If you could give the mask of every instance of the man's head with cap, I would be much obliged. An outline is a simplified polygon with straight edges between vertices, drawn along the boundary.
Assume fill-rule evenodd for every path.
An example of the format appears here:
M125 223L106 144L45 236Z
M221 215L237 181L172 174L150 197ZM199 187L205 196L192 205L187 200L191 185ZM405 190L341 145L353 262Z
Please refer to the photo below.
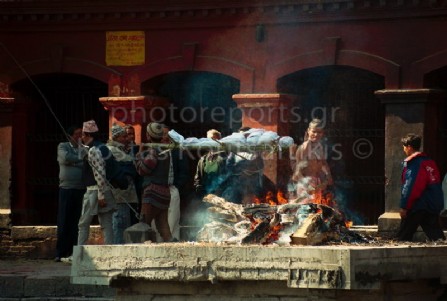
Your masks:
M146 128L147 134L147 138L154 141L159 142L163 137L163 131L164 125L159 123L153 122L152 122L148 124Z
M117 141L121 143L125 144L127 139L127 133L124 127L121 126L117 124L113 124L112 128L111 129L111 137L113 141Z
M82 132L82 140L84 144L88 144L93 140L94 140L99 130L94 120L90 120L83 123Z
M94 133L99 131L99 130L97 126L95 121L94 120L90 120L85 122L84 121L82 131L85 133Z

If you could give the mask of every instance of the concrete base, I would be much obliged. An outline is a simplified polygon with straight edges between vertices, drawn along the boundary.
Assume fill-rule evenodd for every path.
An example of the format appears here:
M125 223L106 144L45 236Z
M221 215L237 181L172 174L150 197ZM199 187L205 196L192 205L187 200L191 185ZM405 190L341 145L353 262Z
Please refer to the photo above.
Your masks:
M0 228L7 229L9 229L11 226L11 210L9 209L0 209Z
M434 300L444 292L446 275L447 244L406 244L383 246L292 246L288 247L252 245L244 246L223 245L207 243L166 243L162 244L150 244L86 246L75 247L71 275L72 283L77 284L104 285L117 288L117 300L132 301L161 298L165 300L254 300L260 297L277 298L296 298L290 300L303 300L309 298L320 300L382 300L384 295L393 297L386 300L395 300L404 296L406 300Z
M74 285L70 283L70 272L71 266L62 262L53 262L53 260L31 260L28 258L25 260L0 260L0 301L25 301L23 300L43 301L114 301L116 294L116 289L103 286L79 285Z
M57 226L13 226L10 230L9 237L5 237L0 246L0 258L13 258L44 259L53 259L55 255L57 236L56 234L57 230ZM90 227L90 237L88 241L89 244L103 244L102 233L100 227L96 225Z
M377 230L380 235L386 237L395 237L399 229L401 220L399 213L395 212L386 212L379 217ZM424 242L428 240L428 238L423 231L420 226L417 231L413 237L413 241L420 242ZM447 231L444 230L445 234L447 238Z
M389 233L397 233L398 229L399 229L401 220L400 216L398 212L384 212L378 219L378 229L379 233L384 233L382 232Z
M427 280L419 280L417 281L401 281L387 282L379 290L346 290L328 289L324 290L316 289L295 289L286 287L285 283L272 281L268 282L250 281L209 283L147 282L142 281L131 288L117 290L115 301L144 301L148 300L161 301L310 301L355 301L376 301L380 300L393 301L434 301L445 300L445 288L435 281ZM150 287L156 287L159 292L155 292Z

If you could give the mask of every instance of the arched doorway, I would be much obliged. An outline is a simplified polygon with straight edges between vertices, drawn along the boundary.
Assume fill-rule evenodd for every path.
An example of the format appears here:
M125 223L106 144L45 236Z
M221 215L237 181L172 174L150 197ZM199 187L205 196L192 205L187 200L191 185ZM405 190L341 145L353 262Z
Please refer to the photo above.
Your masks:
M11 89L16 96L16 105L14 110L13 133L12 178L12 221L14 225L55 225L57 220L58 180L57 144L66 140L61 127L66 128L72 125L82 126L82 122L91 119L95 119L106 137L108 129L108 115L99 102L98 98L107 95L107 85L97 80L85 76L70 74L48 74L32 77L33 81L45 97L44 99L30 80L26 79L17 82L11 85Z
M241 126L241 114L231 96L238 93L241 85L237 79L222 74L207 72L194 72L184 71L160 75L142 83L142 95L156 95L169 99L171 106L168 111L163 122L185 137L206 137L206 132L210 129L215 129L221 132L223 136L229 135ZM197 164L200 154L191 151L189 158L189 182L180 189L181 199L181 222L183 226L193 225L192 214L201 201L195 198L193 182ZM190 234L182 234L186 237Z
M186 71L166 74L146 81L142 84L142 94L147 95L155 94L167 98L171 101L171 106L164 122L186 137L205 137L207 130L214 128L218 130L225 136L240 127L240 112L237 116L236 104L232 99L232 95L238 93L240 86L238 80L222 74L207 72L192 72Z
M441 142L435 146L434 144L429 151L429 156L435 160L439 167L442 178L447 172L447 159L446 155L447 145L447 106L441 103L436 105L437 109L438 116L428 116L432 121L436 120L440 123L436 126L437 132L435 133L426 133L434 136L433 140ZM424 88L445 90L447 94L447 66L434 70L424 76Z
M384 109L374 95L374 91L384 88L384 81L383 77L367 71L351 67L331 66L307 69L287 75L279 79L277 83L277 88L280 93L288 93L298 95L298 99L294 104L292 110L292 118L291 135L299 145L302 141L309 122L312 118L322 118L326 123L326 141L328 145L328 159L335 182L335 186L338 205L355 224L377 224L378 217L384 212Z

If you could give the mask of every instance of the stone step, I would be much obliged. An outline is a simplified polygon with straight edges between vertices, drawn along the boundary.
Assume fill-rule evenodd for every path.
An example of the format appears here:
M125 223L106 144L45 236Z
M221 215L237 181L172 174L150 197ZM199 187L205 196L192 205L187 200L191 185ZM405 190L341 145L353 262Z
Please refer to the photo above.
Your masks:
M116 290L107 286L84 285L74 284L70 283L71 264L49 260L29 260L21 259L19 260L0 260L0 300L5 301L29 299L46 300L87 300L110 301L115 299Z
M14 226L10 229L0 229L0 259L15 259L19 258L26 259L53 259L56 251L56 226ZM102 244L102 236L100 228L98 225L92 225L90 229L90 236L88 244Z

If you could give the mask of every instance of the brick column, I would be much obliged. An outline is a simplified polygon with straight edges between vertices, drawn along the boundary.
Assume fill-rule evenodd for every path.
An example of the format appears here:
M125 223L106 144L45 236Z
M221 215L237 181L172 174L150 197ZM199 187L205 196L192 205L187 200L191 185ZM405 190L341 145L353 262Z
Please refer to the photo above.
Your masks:
M116 122L120 123L131 124L135 127L135 141L138 145L142 140L142 126L154 120L159 121L163 120L165 116L165 111L169 104L167 99L155 96L123 96L119 97L102 97L99 99L105 109L109 111L109 129Z
M285 94L234 94L233 99L237 104L238 108L242 111L242 125L254 128L261 128L275 132L282 136L289 135L290 129L289 116L290 108L296 96ZM280 158L277 154L268 156L264 156L264 160L265 166L264 173L271 181L279 186L287 185L290 175L286 171L289 163L288 150L282 153Z
M385 213L380 216L378 222L378 227L379 231L394 231L398 229L400 222L399 207L401 184L401 173L402 169L401 162L405 157L400 140L404 136L410 132L422 135L423 139L423 150L439 164L439 159L442 154L441 139L438 120L441 118L441 100L446 99L443 90L422 89L414 90L381 90L374 92L385 106L386 117L385 118L385 176L386 180L385 191Z
M10 193L11 165L12 143L12 118L14 98L0 98L0 179L3 179L0 182L0 228L9 228L11 225L11 200Z

